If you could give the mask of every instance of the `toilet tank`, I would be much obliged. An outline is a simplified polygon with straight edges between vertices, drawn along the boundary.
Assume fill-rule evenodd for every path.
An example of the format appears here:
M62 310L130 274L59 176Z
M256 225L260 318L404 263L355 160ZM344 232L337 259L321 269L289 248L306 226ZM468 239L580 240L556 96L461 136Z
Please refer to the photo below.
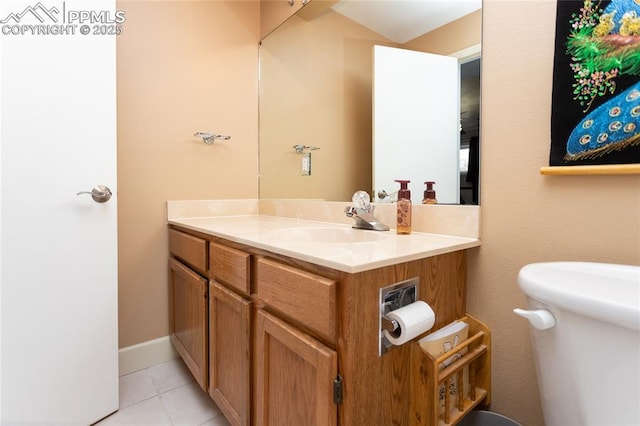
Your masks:
M528 298L529 310L547 310L555 319L555 324L546 329L530 328L536 357L538 381L546 426L588 425L599 426L640 426L640 267L635 266L581 262L550 262L531 264L523 267L518 276L518 283Z

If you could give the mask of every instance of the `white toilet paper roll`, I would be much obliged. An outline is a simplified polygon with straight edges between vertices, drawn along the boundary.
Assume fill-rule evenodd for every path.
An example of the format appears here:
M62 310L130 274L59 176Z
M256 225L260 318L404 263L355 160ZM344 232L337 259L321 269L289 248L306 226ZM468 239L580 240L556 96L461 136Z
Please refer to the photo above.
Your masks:
M401 345L411 340L432 328L435 322L435 315L431 307L425 301L417 301L396 310L390 312L385 315L389 320L395 320L398 324L400 328L400 333L390 333L384 329L384 336L394 345Z

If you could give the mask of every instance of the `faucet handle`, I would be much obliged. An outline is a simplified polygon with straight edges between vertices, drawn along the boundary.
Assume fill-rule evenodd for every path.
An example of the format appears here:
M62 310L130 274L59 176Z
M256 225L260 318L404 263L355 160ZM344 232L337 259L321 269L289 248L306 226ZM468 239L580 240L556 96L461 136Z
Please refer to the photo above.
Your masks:
M347 206L344 211L347 217L353 217L353 216L355 213L355 208L352 206Z
M356 209L367 212L373 212L373 207L370 202L370 197L368 193L362 190L360 190L355 192L352 198L352 201Z

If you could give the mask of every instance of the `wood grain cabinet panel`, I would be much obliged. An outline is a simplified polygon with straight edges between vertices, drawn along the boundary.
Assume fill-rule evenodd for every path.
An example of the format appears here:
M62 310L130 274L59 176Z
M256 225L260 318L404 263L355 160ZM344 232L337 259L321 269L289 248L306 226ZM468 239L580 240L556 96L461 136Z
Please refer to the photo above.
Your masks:
M208 332L207 311L208 285L207 280L191 270L179 261L169 258L170 278L171 318L170 330L172 343L180 355L202 389L206 391L208 383Z
M255 426L271 425L296 426L300 425L311 426L337 426L337 406L333 402L333 382L337 376L337 353L315 339L268 313L258 309L256 316L254 362L255 376L254 384L256 407Z
M200 273L206 276L207 264L207 241L203 239L174 229L169 229L169 248L172 255L178 258L183 262Z
M209 251L210 265L209 277L231 287L242 294L248 295L250 292L250 255L242 251L231 248L217 243L211 242Z
M414 342L397 347L382 356L378 355L380 319L380 289L416 277L420 280L418 299L428 302L436 314L435 330L466 315L466 264L464 251L448 253L351 274L293 259L260 249L185 230L172 229L170 241L172 257L170 261L171 340L200 385L214 399L231 425L256 426L308 426L415 425L436 426L443 423L435 417L435 372L423 366L432 364L415 349L420 346ZM490 368L482 363L491 356L488 348L475 369L478 386L487 392L468 404L465 410L475 404L488 404L490 398ZM205 271L195 269L195 263Z
M210 346L209 351L210 358L209 371L210 376L209 393L218 406L232 425L237 426L241 425L246 426L250 425L250 333L251 301L237 294L212 280L209 289L210 298L209 313Z
M260 257L257 262L257 273L256 294L259 299L290 317L304 326L316 332L325 340L334 344L336 340L336 282L318 275Z

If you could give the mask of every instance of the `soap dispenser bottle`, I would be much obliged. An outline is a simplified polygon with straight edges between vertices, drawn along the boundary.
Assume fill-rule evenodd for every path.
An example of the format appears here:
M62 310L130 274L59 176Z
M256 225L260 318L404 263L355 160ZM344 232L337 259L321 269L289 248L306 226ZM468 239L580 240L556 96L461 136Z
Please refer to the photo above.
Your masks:
M436 183L432 181L426 181L428 182L424 182L426 186L426 190L424 192L424 197L422 201L422 204L437 204L436 193L437 192L433 189L433 185Z
M396 180L394 181L400 183L400 190L398 191L397 206L397 234L411 234L411 215L412 211L411 194L408 186L409 180Z

